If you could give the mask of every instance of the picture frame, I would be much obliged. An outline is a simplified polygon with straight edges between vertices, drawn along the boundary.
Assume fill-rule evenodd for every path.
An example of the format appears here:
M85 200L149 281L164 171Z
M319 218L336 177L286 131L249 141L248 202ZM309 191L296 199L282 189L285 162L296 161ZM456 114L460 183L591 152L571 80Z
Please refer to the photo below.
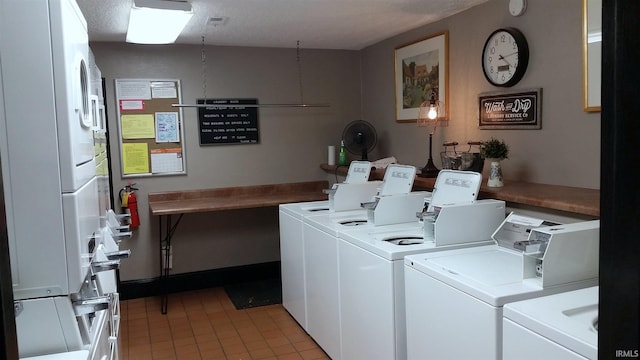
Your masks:
M410 43L403 44L395 48L395 94L396 122L403 123L416 122L420 106L423 101L430 99L432 94L436 94L444 113L440 120L448 120L448 31L443 31Z
M500 129L532 129L536 130L541 129L542 92L542 88L535 88L523 90L504 92L492 92L482 93L478 95L478 127L483 130Z
M583 31L582 38L583 60L583 91L584 111L589 112L601 112L601 89L602 53L602 0L583 0Z

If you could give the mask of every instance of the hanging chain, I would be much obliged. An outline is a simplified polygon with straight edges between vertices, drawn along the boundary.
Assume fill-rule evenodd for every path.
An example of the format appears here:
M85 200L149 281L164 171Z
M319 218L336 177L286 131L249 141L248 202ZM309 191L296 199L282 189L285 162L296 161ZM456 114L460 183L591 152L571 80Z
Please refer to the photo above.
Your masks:
M207 81L206 77L207 73L206 68L207 64L206 62L205 41L205 36L202 36L201 56L202 74L202 82L203 96L204 102L206 105L207 94L206 96L207 90Z
M298 77L299 82L300 102L302 104L304 104L303 88L302 83L303 85L302 77L301 64L300 43L299 39L297 42L297 47L296 51L297 57Z

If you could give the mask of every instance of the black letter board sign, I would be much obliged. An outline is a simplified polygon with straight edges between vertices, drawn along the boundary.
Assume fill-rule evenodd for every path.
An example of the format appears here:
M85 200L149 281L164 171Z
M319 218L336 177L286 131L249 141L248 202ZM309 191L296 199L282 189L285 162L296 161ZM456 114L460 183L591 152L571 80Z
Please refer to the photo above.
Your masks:
M210 107L202 108L198 108L198 113L200 133L200 145L225 144L255 144L259 142L258 114L258 107L247 107L241 105L257 105L257 99L206 99L206 104L211 104ZM204 104L204 99L197 99L197 104Z
M541 89L535 89L525 91L506 93L485 93L479 95L479 129L541 129Z

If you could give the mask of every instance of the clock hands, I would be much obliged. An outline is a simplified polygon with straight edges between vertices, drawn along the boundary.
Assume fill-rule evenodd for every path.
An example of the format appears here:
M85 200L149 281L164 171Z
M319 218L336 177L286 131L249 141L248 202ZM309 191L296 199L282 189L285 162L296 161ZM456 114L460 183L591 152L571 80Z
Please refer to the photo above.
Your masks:
M505 55L498 54L498 59L503 61L507 64L509 68L514 67L506 58L507 57L517 54L517 52L512 52L512 53ZM506 69L502 67L499 66L498 68L498 72L501 71L508 71L508 68Z
M506 59L504 56L500 55L498 57L499 60L503 60L510 68L512 66Z

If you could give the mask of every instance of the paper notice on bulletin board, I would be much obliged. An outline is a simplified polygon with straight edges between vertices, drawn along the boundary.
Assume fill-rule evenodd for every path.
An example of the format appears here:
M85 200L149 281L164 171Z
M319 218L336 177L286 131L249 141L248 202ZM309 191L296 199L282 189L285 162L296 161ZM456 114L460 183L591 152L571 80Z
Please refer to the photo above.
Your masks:
M122 158L124 174L134 174L149 173L148 146L146 143L126 143L122 144L122 152L123 150Z
M155 138L155 133L154 118L153 114L130 114L130 115L121 115L121 126L123 139L134 139Z
M117 82L117 92L119 100L126 100L130 99L141 100L146 100L151 99L151 89L149 81L127 81L125 82Z
M173 98L177 98L177 89L175 83L172 81L167 82L163 81L151 82L151 93L153 98L167 98L171 99Z
M179 142L179 131L178 112L159 112L155 114L155 123L156 127L155 131L156 135L156 142L160 143L165 142Z
M176 148L172 149L155 149L151 150L151 161L152 173L156 174L163 173L181 172L183 169L183 165L182 152L180 148Z

